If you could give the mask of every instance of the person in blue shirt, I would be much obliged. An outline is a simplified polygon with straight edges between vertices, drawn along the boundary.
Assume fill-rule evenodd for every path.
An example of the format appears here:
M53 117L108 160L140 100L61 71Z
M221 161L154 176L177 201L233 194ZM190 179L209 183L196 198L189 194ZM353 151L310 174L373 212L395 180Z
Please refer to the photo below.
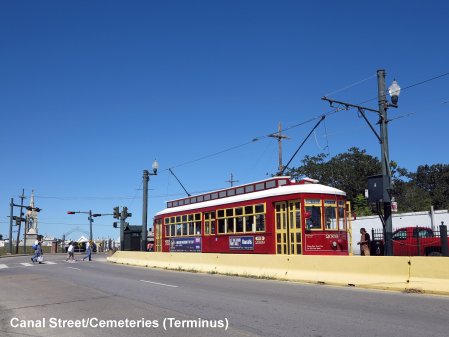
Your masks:
M35 252L31 260L33 263L38 262L38 259L41 255L42 257L42 251L41 242L38 242L38 244L36 246ZM41 264L41 262L38 263Z
M89 261L91 261L91 256L92 244L89 240L86 244L86 255L83 259L83 261L87 258L89 258Z

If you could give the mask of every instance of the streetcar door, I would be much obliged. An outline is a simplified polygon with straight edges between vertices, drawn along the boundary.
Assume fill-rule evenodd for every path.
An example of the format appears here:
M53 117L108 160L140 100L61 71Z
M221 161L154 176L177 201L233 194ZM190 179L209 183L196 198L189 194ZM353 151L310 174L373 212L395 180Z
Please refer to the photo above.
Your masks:
M300 205L300 200L291 200L293 201L275 203L276 250L277 254L289 254L294 255L302 253L301 244L301 228Z
M162 222L159 218L159 220L156 220L155 225L156 225L155 232L156 235L154 245L155 243L155 247L154 251L157 252L162 252Z

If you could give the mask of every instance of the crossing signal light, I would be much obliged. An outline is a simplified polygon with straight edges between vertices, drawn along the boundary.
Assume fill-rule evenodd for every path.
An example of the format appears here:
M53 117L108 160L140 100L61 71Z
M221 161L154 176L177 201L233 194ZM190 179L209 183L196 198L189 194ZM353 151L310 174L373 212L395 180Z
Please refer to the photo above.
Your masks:
M75 214L75 212L73 211L68 211L67 214Z
M118 228L118 223L117 222L113 222L113 228Z

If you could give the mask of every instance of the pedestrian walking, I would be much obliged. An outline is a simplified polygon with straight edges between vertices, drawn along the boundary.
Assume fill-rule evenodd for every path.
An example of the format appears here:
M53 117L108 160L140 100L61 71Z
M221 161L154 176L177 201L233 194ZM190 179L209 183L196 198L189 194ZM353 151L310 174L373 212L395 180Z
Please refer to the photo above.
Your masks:
M91 254L92 246L92 242L88 241L86 244L86 254L84 258L83 257L83 261L87 258L88 258L90 262L91 260Z
M66 261L75 261L74 256L74 249L73 242L70 242L70 244L67 251L68 253L68 255Z
M35 262L39 262L39 264L41 264L43 259L42 254L43 256L42 251L41 242L38 242L37 246L35 243L35 252L33 256L32 258L31 256L31 261L32 261L34 265Z
M365 228L361 228L360 230L361 238L359 242L356 244L360 245L361 255L364 256L370 256L370 235L366 232Z

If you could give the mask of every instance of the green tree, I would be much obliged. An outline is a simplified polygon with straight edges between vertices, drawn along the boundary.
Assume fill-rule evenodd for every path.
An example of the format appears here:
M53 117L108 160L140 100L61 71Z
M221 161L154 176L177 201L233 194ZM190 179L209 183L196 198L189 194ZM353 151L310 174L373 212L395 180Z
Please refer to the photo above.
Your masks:
M425 191L430 195L432 205L437 209L445 209L449 208L449 164L435 164L433 165L423 165L418 167L416 173L410 175L416 186Z
M363 194L367 186L367 177L374 175L379 174L381 167L379 160L377 158L367 154L365 150L361 150L356 147L352 147L345 153L339 154L326 162L325 159L328 157L324 154L320 154L316 156L305 156L302 161L302 165L296 168L293 168L287 173L294 178L299 179L305 176L319 180L321 184L329 185L342 190L346 192L349 201L354 201L357 195Z

